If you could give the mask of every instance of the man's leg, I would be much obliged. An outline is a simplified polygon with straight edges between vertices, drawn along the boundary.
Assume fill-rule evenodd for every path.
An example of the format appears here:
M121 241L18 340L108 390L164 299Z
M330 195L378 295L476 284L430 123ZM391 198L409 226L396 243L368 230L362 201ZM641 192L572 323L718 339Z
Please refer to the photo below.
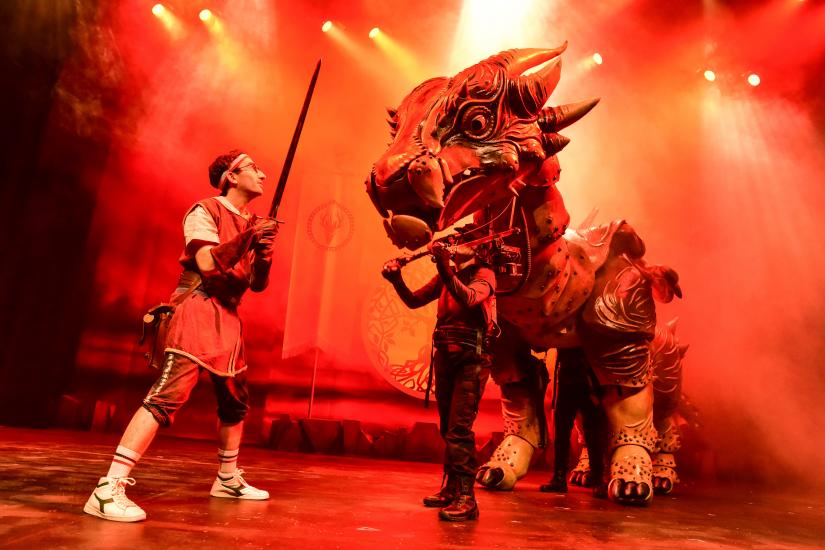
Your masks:
M439 519L450 521L464 521L478 518L478 509L474 493L475 474L477 467L475 443L473 428L484 387L489 376L489 361L466 351L463 355L456 354L455 384L453 389L452 404L446 438L447 450L449 459L448 472L456 476L458 481L456 498L451 504L439 512Z
M219 475L232 476L237 469L237 463L243 430L243 421L233 424L226 424L218 419L218 438L219 448L218 452L219 470Z
M559 350L559 359L558 378L556 386L555 405L553 416L554 432L554 473L552 479L546 484L540 485L540 491L566 493L568 489L567 484L567 475L570 451L570 438L575 418L579 405L578 401L580 392L576 385L576 378L570 375L570 370L577 367L569 363L565 354L566 350Z
M210 496L222 498L236 498L248 500L264 500L269 498L269 493L249 485L243 477L243 470L236 468L243 431L243 421L249 409L246 371L242 371L231 378L209 373L214 386L217 401L218 427L218 454L219 470L210 492Z
M585 443L588 452L590 465L590 484L593 488L594 495L602 498L606 497L606 482L604 478L605 464L605 454L607 443L607 423L604 410L600 403L595 402L595 395L590 398L583 400L581 412ZM587 482L582 485L588 486Z
M156 435L159 427L157 420L146 408L142 407L136 411L121 438L106 476L110 478L123 478L128 477L132 469L146 451Z
M449 422L454 382L453 378L450 374L449 353L437 349L431 367L434 371L436 401L439 415L439 428L442 439L446 438ZM457 477L447 471L449 456L445 448L444 466L441 487L435 494L424 497L423 504L428 507L442 508L449 505L456 498L457 488Z
M143 405L133 416L123 435L114 455L106 476L100 479L94 491L85 504L84 511L92 515L114 521L129 522L140 521L146 518L145 512L127 497L125 491L127 485L134 485L135 481L129 476L133 468L148 448L157 433L159 426L169 426L175 413L188 398L198 379L199 367L188 359L172 354L166 354L163 370L144 400Z

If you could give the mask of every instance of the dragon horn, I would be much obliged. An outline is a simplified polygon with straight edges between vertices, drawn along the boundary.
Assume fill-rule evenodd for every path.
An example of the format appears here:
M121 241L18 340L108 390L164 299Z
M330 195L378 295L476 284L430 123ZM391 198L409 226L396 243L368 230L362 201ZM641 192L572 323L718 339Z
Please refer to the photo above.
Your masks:
M492 62L496 62L505 67L510 78L516 78L520 76L527 70L542 64L558 56L565 51L567 45L566 41L562 46L553 49L529 48L514 49L503 51L491 57L487 61Z
M546 108L542 110L538 120L539 127L545 132L556 132L572 124L580 119L588 113L600 100L600 97L569 104Z
M513 81L519 93L520 99L526 110L531 115L535 115L540 113L543 106L559 82L561 74L561 57L556 57L538 71L527 75L521 76Z
M561 71L561 59L560 55L567 47L566 41L561 47L553 49L515 49L502 52L488 59L487 62L496 63L503 67L507 74L512 101L512 106L518 116L529 117L537 115L559 82ZM544 67L533 73L524 76L523 72L545 63Z

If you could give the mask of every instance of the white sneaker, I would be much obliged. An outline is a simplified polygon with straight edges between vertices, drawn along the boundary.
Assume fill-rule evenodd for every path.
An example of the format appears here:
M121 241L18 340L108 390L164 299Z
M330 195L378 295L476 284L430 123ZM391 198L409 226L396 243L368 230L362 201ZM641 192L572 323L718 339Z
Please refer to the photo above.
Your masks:
M269 499L269 495L268 491L258 489L248 484L243 477L243 470L237 469L233 474L223 474L219 473L212 485L210 495L214 497L225 498L233 498L251 500L264 500Z
M133 522L146 520L146 512L128 498L125 493L125 485L135 485L135 480L131 478L115 478L101 477L96 488L87 501L84 507L84 512L107 520L123 522Z

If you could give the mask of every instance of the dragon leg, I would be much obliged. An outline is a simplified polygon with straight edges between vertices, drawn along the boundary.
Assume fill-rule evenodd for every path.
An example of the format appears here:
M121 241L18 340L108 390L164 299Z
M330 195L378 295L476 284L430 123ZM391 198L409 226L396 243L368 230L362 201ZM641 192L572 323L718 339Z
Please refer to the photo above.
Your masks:
M657 327L656 335L651 345L651 359L653 364L654 410L654 424L660 436L658 452L653 457L653 489L656 494L669 494L679 481L676 466L675 454L681 447L679 426L677 422L679 408L682 401L682 391L683 360L688 345L681 345L676 334L677 318L665 324Z
M535 449L540 446L541 433L542 431L535 401L536 392L529 380L501 384L502 402L502 412L504 419L504 438L487 463L479 468L476 478L479 483L488 489L501 490L512 490L518 480L527 473Z
M590 462L587 447L583 445L581 451L577 464L571 472L569 480L571 484L583 487L587 485L590 480Z
M675 454L681 447L681 434L674 414L661 420L654 418L655 426L659 435L658 452L652 456L653 478L653 489L658 494L670 494L679 480L676 468Z
M609 432L610 478L608 486L608 496L613 500L625 504L647 504L652 498L652 479L653 471L651 454L655 452L658 439L656 430L653 424L652 401L652 386L648 385L641 388L632 388L613 386L608 388L604 400Z

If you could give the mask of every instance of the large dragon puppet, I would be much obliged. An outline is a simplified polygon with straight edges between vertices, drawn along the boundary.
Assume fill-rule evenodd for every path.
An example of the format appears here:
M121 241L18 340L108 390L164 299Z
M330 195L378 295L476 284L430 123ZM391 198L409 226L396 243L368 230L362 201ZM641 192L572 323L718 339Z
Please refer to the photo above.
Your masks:
M610 459L609 497L623 503L647 503L653 495L651 454L656 451L657 433L652 421L653 399L649 345L656 331L654 297L669 301L678 290L675 273L666 268L648 265L643 259L645 244L624 220L576 231L568 230L570 218L557 187L560 171L557 153L570 141L557 132L580 119L598 103L596 99L568 105L544 107L559 79L564 45L555 49L520 49L501 52L450 77L433 78L418 85L396 109L389 109L392 143L374 165L366 185L372 202L384 219L385 229L396 247L414 250L431 242L434 234L473 214L475 226L490 234L518 227L499 246L503 259L497 273L499 323L503 329L494 350L493 378L501 387L506 436L491 460L479 473L478 481L489 487L509 488L525 472L544 432L539 421L543 404L542 378L530 351L581 346L604 391L603 401L608 419Z

